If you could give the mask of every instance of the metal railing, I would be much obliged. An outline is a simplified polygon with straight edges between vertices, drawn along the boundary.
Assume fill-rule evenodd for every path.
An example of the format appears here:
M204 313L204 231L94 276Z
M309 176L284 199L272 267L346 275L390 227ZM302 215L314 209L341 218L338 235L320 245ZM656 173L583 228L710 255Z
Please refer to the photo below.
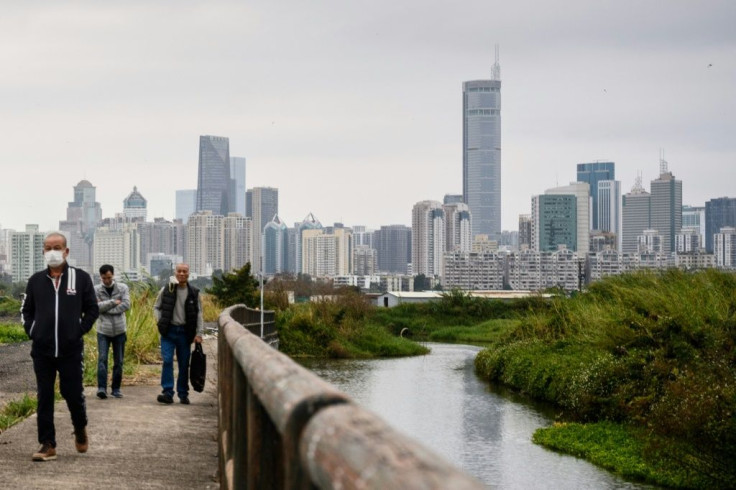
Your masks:
M223 311L219 318L218 355L219 449L219 470L221 489L331 489L335 488L390 489L484 489L482 484L411 439L400 434L374 414L355 404L347 395L271 347L243 327L235 318L248 319L244 305L236 305Z

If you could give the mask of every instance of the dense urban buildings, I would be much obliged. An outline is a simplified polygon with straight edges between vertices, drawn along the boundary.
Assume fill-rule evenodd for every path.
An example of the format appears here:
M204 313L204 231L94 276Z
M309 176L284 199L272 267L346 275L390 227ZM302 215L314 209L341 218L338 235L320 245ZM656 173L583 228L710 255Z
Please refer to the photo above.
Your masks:
M498 47L496 47L496 61L493 66L491 79L463 82L463 197L473 217L472 235L485 234L497 240L501 233L501 93L500 66L498 60Z
M723 227L736 227L736 198L720 197L722 198L711 199L705 203L705 242L706 252L710 253L714 253L714 235L720 232Z
M442 273L445 248L445 214L441 203L437 201L427 200L415 203L412 213L412 251L411 260L413 269L412 274L417 275L422 274L428 277L440 276Z
M204 135L200 136L196 211L210 211L215 215L226 215L234 206L231 196L231 189L235 187L231 181L230 168L229 139L224 137Z

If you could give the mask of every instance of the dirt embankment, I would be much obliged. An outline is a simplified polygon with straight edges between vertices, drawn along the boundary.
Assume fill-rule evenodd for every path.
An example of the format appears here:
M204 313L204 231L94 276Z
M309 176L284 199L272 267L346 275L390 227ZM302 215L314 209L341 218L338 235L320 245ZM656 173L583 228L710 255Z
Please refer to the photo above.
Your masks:
M36 394L36 384L32 361L30 355L31 341L0 345L0 407L9 401L20 397L24 393Z

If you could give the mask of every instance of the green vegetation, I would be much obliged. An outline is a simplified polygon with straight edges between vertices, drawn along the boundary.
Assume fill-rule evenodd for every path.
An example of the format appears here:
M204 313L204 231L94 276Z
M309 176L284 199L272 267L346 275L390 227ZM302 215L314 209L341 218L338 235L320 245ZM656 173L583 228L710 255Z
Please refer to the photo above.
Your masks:
M503 334L476 358L476 370L489 380L510 386L535 398L551 402L563 408L566 416L581 422L615 422L637 429L629 432L642 446L635 451L652 470L639 470L623 457L617 465L605 463L623 475L632 475L664 485L688 487L735 487L736 480L736 275L712 270L693 273L670 270L662 272L645 272L614 277L591 285L587 292L571 298L554 298L546 308L532 309L511 329ZM578 425L570 424L554 428L555 438L576 441ZM602 440L610 438L613 443L608 459L616 461L622 450L609 430L598 430L597 437ZM570 444L549 445L581 455L581 450ZM541 435L537 439L546 445L550 439Z
M0 344L6 343L10 343L21 342L29 339L24 330L23 326L19 323L10 323L6 324L0 324Z
M255 307L260 304L259 283L251 274L251 267L249 262L244 266L235 272L212 276L212 287L206 290L207 293L211 294L217 299L220 304L229 306L239 304L244 304L250 307Z
M0 433L36 412L37 402L36 397L25 394L21 399L8 402L7 404L0 409Z

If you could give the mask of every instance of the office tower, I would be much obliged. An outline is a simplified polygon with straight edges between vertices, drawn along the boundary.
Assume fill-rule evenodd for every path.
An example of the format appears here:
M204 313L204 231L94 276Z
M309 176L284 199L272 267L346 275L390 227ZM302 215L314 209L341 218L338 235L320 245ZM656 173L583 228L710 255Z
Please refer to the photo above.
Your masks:
M94 239L95 244L94 251L93 270L98 271L103 264L110 264L115 268L117 276L122 278L125 273L138 273L140 269L140 240L136 226L132 224L128 224L118 229L111 229L107 227L99 227L95 230Z
M243 157L230 157L230 174L233 187L231 190L231 200L233 203L233 207L231 211L239 213L243 216L247 216L246 211L245 199L246 197L246 159Z
M597 223L592 229L605 233L607 232L616 235L616 243L615 248L621 251L622 229L621 231L622 221L621 186L619 181L611 180L599 180L597 183Z
M588 182L592 201L592 217L591 230L614 231L609 229L603 230L599 224L599 200L598 193L599 191L598 182L603 181L615 181L615 166L614 162L594 162L590 163L581 163L577 164L577 182Z
M545 194L532 197L532 203L531 250L539 252L556 251L563 246L572 251L577 251L579 246L578 239L578 216L577 197L572 194ZM586 247L582 252L588 252Z
M378 268L379 272L406 274L408 273L408 265L411 260L412 229L404 225L386 225L375 231L374 237L377 254Z
M412 275L422 274L429 278L441 275L443 270L443 258L445 250L445 214L441 204L437 201L425 200L415 204L412 211Z
M496 60L493 66L491 79L463 82L463 192L464 202L468 205L473 218L472 226L472 234L486 234L496 240L501 232L501 87L498 47L496 45Z
M231 203L230 196L230 190L232 186L230 171L229 138L223 137L205 135L200 137L197 194L196 211L210 210L215 215L225 216L230 210Z
M706 231L705 206L695 206L683 205L682 210L682 228L697 229L699 234L705 239Z
M443 199L443 204L448 205L446 204L462 203L464 202L463 195L461 194L445 194L444 198Z
M452 203L450 204L443 204L443 208L445 216L445 223L446 227L445 234L446 241L445 248L446 251L458 251L469 252L472 247L472 222L471 215L468 206L463 203Z
M572 195L576 197L576 216L577 222L576 226L577 230L576 244L575 248L567 247L571 250L578 251L582 257L588 252L589 248L590 216L590 204L591 200L589 186L586 182L573 182L568 185L545 190L545 194L550 195Z
M714 253L716 257L716 264L718 268L732 269L736 269L736 228L732 227L722 227L719 232L714 234Z
M310 230L323 228L321 223L316 219L312 213L309 213L302 222L295 225L296 230L295 241L295 272L298 274L303 272L302 268L303 262L302 252L303 246L303 236L305 231Z
M651 195L643 189L641 176L638 176L631 191L622 197L622 229L621 252L627 254L633 254L637 252L637 237L643 234L643 231L650 228L651 206Z
M519 214L518 237L518 250L524 250L531 248L532 219L530 214Z
M660 177L651 182L651 215L650 228L657 230L662 237L663 253L675 252L675 235L680 232L682 225L682 182L675 179L672 173L668 171L666 161L660 158Z
M705 244L707 253L714 253L714 234L719 233L722 227L736 227L736 198L721 197L721 198L712 199L705 203Z
M92 268L94 232L98 222L103 218L100 203L96 201L96 189L88 180L82 180L74 188L74 201L68 203L66 215L66 220L59 222L59 229L64 232L67 237L70 251L68 259L69 263L83 269L93 275L97 272Z
M354 247L354 258L353 260L354 264L353 273L358 276L373 276L377 271L377 251L367 245L356 245Z
M265 227L274 217L278 215L278 189L269 187L256 187L246 192L246 216L251 218L253 222L254 235L253 244L253 261L251 269L254 272L261 272L262 249L262 235Z
M134 186L133 190L123 201L123 216L128 219L143 218L140 220L146 222L147 212L147 201L138 190L136 186Z
M253 241L255 238L253 231L252 220L238 213L234 212L229 214L222 219L222 258L223 264L222 268L225 273L229 273L240 269L248 263L253 263Z
M188 189L186 190L176 190L176 211L175 218L182 221L183 224L186 224L190 215L196 211L197 195L197 189Z
M223 215L214 215L211 210L199 211L190 216L186 226L187 246L187 255L186 260L190 267L190 272L198 275L209 276L216 270L222 270L224 266L222 254L223 229L222 225Z
M25 226L25 232L13 232L10 236L10 262L12 265L12 279L14 283L25 282L32 274L45 268L46 267L43 256L43 241L46 233L39 232L39 226L34 224L30 224Z
M288 229L285 223L276 215L264 228L263 235L263 270L265 274L272 275L286 272L289 240Z

